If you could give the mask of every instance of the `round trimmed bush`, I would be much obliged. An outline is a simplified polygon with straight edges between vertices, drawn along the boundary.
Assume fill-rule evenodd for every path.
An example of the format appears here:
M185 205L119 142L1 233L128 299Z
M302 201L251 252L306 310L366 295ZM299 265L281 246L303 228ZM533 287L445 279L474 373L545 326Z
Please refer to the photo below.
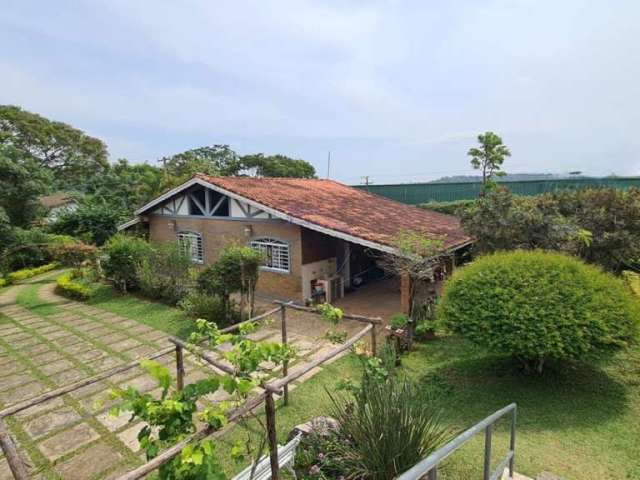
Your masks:
M579 260L562 254L539 251L516 251L497 253L482 257L455 272L447 283L437 311L438 316L449 329L494 352L509 354L520 360L527 371L535 370L541 372L546 360L578 360L593 354L610 351L626 346L636 338L640 319L638 301L621 280Z

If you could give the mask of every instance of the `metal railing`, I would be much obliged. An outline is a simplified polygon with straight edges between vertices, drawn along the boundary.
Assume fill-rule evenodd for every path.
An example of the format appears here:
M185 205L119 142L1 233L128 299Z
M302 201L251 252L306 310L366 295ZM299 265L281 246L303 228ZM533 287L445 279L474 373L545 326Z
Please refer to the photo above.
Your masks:
M437 480L439 464L473 437L484 430L485 438L483 480L498 480L506 467L509 469L509 479L513 479L514 469L516 428L517 405L512 403L491 415L467 430L405 472L398 476L396 480L415 480L423 478L426 473L428 480ZM494 424L507 414L511 414L511 422L510 445L509 450L492 473L491 469L492 437Z

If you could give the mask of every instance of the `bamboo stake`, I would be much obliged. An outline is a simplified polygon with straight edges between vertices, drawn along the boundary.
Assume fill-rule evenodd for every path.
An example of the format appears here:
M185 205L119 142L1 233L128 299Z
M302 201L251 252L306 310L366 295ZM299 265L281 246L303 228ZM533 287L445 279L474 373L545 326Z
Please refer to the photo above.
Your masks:
M247 323L252 322L251 323L260 321L279 311L281 307L277 307L266 312L255 317L249 319L245 321L237 323L228 327L224 328L219 331L222 333L228 333L239 329L243 325Z
M281 318L282 340L282 344L287 346L287 337L286 314L286 306L282 304L281 309ZM284 404L286 407L289 403L289 391L288 384L285 384L284 389ZM284 360L282 374L285 379L288 374L288 360Z
M377 353L377 343L376 330L376 326L372 324L371 335L371 344L372 356L376 357Z
M28 473L25 465L19 455L14 442L5 426L4 422L0 419L0 445L5 455L13 476L17 480L28 480Z
M343 313L343 319L348 319L358 321L363 323L382 324L383 322L382 318L378 317L370 317L359 315ZM316 309L295 304L291 302L275 301L274 303L281 305L286 305L287 308L291 308L297 310L316 314L321 315Z
M181 345L175 344L176 362L177 386L177 390L179 391L183 390L184 386L184 376L185 374L183 356L183 348Z
M210 353L206 351L191 352L211 365L223 371L224 372L237 377L237 372L234 368L227 365L223 363L212 357ZM181 346L183 348L189 349L188 344L179 339L174 337L170 337L169 340L177 346Z
M265 409L267 425L267 431L270 454L271 476L272 480L278 480L279 476L279 468L278 451L276 429L276 412L275 403L273 399L273 395L271 393L267 393L265 399Z

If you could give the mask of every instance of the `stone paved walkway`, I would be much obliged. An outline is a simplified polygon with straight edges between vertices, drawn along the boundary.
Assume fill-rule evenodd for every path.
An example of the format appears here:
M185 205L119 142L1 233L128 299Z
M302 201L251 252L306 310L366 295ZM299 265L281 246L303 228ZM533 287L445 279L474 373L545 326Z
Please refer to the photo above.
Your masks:
M32 288L27 284L13 286L0 293L0 406L5 407L48 391L127 363L171 345L166 333L99 308L59 297L54 291L54 282L40 282L38 294L42 304L49 307L44 314L19 305L16 301L22 289ZM26 410L6 419L24 457L31 462L34 475L45 478L84 479L113 478L143 462L136 436L143 425L128 423L129 415L111 416L107 411L112 405L107 392L114 387L134 386L143 391L159 393L155 381L139 369L134 369ZM295 368L335 347L325 342L303 334L304 328L294 326L289 334L290 342L296 346L300 358ZM203 378L212 370L187 353L185 362L187 383ZM253 334L254 338L279 341L281 332L272 325ZM0 480L12 478L5 459L0 454ZM174 370L174 355L167 355L160 360ZM216 392L207 401L225 400L225 392ZM297 383L305 381L321 369L314 369ZM55 278L54 273L44 277Z

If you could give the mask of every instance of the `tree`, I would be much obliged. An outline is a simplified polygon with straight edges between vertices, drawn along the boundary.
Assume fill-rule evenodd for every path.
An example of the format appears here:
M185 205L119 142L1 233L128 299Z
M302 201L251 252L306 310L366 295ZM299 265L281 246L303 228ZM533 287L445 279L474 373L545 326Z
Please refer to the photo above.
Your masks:
M474 249L477 253L487 253L501 250L524 249L541 249L562 251L576 255L588 262L600 265L607 270L617 273L625 269L640 270L640 190L632 188L626 191L610 188L585 189L574 191L564 191L532 197L513 196L504 186L488 192L473 203L459 210L462 225L466 232L475 238Z
M67 212L63 213L49 228L53 233L70 235L99 246L103 245L107 240L117 232L117 226L125 217L122 211L114 208L112 205L99 200L89 198L84 200L75 211Z
M95 198L113 206L116 210L121 210L130 215L138 208L157 196L169 185L165 185L165 176L161 168L144 163L140 164L131 164L125 159L120 159L101 174L90 179L85 185L84 190Z
M51 169L54 173L60 187L80 184L83 179L90 177L104 170L108 165L108 154L106 146L101 140L91 137L82 131L64 123L47 119L37 114L26 111L17 106L3 105L0 109L0 145L11 146L31 156L40 166Z
M309 162L299 159L294 159L278 154L270 156L266 156L261 153L256 154L246 155L241 158L242 169L254 170L257 177L279 177L302 178L316 178L316 173L315 168Z
M563 251L577 254L581 248L590 241L590 233L585 230L571 217L562 215L556 202L547 201L543 198L514 196L508 189L501 187L487 193L460 211L462 225L466 232L475 238L474 248L477 253L486 253L501 250L526 249L534 249L538 248Z
M192 176L196 172L217 176L228 176L235 175L241 170L241 163L237 154L226 145L211 145L190 150L167 157L163 157L160 161L168 174L176 178L177 183L181 183Z
M456 271L447 283L437 310L438 317L448 328L493 352L501 352L517 359L527 372L541 372L548 361L579 361L626 347L637 338L640 321L640 312L638 303L622 280L567 255L540 251L515 251L487 255Z
M4 209L5 208L0 207L0 257L14 244L16 236L14 229L11 224L9 218Z
M503 143L501 137L491 131L478 135L478 141L480 144L480 148L474 147L469 150L468 154L471 158L471 164L474 169L481 169L483 185L486 189L493 181L494 176L501 176L505 174L500 170L505 158L511 155L510 151Z
M40 212L41 208L38 198L48 190L48 186L51 182L51 175L32 158L24 152L10 145L0 144L0 207L4 209L12 225L27 228Z

